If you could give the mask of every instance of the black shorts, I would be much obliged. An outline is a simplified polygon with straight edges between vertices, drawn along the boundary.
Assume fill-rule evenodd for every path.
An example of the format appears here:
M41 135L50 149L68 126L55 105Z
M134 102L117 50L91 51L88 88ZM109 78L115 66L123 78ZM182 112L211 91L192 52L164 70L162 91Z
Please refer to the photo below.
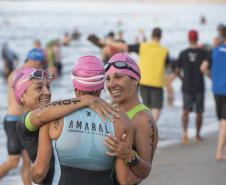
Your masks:
M216 108L217 116L219 120L222 119L226 119L226 94L225 96L221 95L215 95Z
M163 89L161 88L152 87L140 85L140 91L142 99L144 104L150 108L154 108L161 109L163 106Z
M6 115L4 121L4 129L7 136L7 144L8 154L13 155L17 155L22 153L23 147L20 141L16 131L16 126L18 119L18 117L16 116Z
M28 113L25 113L21 115L16 127L18 136L25 150L28 154L30 160L33 164L36 159L38 148L38 142L39 134L39 130L32 132L27 129L25 125L25 118L27 114ZM53 153L51 159L49 166L49 169L47 174L44 180L39 184L44 185L51 185L53 181L55 170L54 166L55 162L55 159Z
M202 113L204 110L204 93L197 93L193 95L183 92L183 106L184 110L193 111L193 110L195 106L195 111L198 113Z

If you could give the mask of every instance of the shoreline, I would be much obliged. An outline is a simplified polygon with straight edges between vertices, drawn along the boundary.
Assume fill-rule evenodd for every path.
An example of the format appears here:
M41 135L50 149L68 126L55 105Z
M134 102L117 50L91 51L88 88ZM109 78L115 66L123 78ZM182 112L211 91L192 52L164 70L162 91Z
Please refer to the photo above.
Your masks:
M162 139L161 141L161 134L160 136L157 147L159 149L161 149L181 144L181 140L173 139ZM210 135L217 133L218 133L218 123L216 122L217 123L206 126L204 125L202 128L201 132L201 136L205 138L209 136ZM189 138L189 142L193 142L195 140L195 136L196 130L195 128L188 128Z

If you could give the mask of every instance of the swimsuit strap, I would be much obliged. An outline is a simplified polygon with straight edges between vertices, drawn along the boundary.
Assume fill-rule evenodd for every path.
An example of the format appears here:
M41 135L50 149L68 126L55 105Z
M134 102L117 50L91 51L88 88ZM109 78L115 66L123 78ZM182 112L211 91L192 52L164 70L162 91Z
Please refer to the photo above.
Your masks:
M128 111L127 110L127 115L129 118L129 120L132 120L137 113L143 110L150 110L146 105L142 104L139 104L137 105Z

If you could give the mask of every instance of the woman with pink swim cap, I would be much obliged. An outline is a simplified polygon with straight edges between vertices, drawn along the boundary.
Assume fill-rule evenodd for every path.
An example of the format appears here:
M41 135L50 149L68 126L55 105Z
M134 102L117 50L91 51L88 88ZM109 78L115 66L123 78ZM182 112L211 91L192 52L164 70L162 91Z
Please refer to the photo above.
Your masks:
M17 103L22 106L24 112L28 112L36 108L41 107L45 105L50 102L51 95L50 88L50 78L51 78L47 72L41 69L38 69L27 67L18 70L14 76L12 85ZM37 153L38 141L38 131L34 130L31 125L25 124L25 118L28 113L25 113L20 116L16 126L17 132L18 137L23 147L26 151L28 155L31 162L34 162ZM43 180L43 185L48 184L53 181L49 174L53 174L52 173L54 169L51 163L48 173L48 177Z
M126 171L126 175L120 177L126 177L118 182L115 178L115 184L121 184L120 182L123 182L123 184L135 184L140 182L150 174L152 162L158 140L158 130L151 111L143 104L141 102L138 96L138 89L140 78L140 71L138 66L134 60L125 53L118 53L111 57L110 61L105 65L106 79L106 85L109 92L112 98L113 103L122 111L127 113L133 130L133 148L129 147L124 141L125 138L119 139L111 135L110 134L106 140L106 145L111 151L107 155L120 158L120 168L116 170L116 177L117 175L117 171L121 173L120 170Z
M114 158L106 155L106 152L109 152L107 148L104 144L106 136L110 134L120 138L125 134L129 137L126 145L130 145L129 139L130 133L130 127L129 120L125 114L113 111L111 107L102 103L104 111L102 111L102 116L100 116L90 108L86 107L75 111L65 116L60 112L60 108L56 108L60 104L64 104L65 109L61 109L65 112L67 106L71 106L68 100L59 102L55 102L42 109L37 109L30 114L36 113L41 122L45 123L42 118L41 112L46 109L56 106L54 111L58 110L58 115L49 114L49 124L45 124L40 128L38 152L32 171L32 178L36 183L40 183L45 177L51 161L52 151L51 140L55 140L55 149L60 162L60 168L61 174L58 175L59 181L59 185L67 184L68 185L84 185L88 184L97 185L113 185L113 181L111 177ZM88 95L94 97L97 101L101 101L99 97L104 86L105 78L105 71L102 63L96 56L82 56L76 63L71 75L75 93L78 99L72 102L75 104L80 103L80 99L86 98ZM30 118L30 124L36 122L34 118ZM109 113L111 113L110 117L106 117ZM119 164L116 158L116 165ZM58 171L56 168L55 170L56 174Z
M43 178L39 176L39 180L38 182L44 185L51 184L56 184L59 182L54 177L54 172L56 171L54 167L56 159L51 153L52 151L51 142L49 147L45 147L49 144L44 142L45 146L41 149L50 153L51 160L48 167L43 169L43 161L40 162L36 160L38 147L39 133L39 127L46 122L52 121L69 113L75 110L83 107L88 106L100 114L100 116L108 115L112 110L110 106L106 103L95 97L88 95L82 97L59 101L57 101L47 105L49 103L51 95L49 88L50 78L49 74L45 71L40 69L28 68L23 68L18 70L14 77L12 86L15 94L16 100L23 108L25 113L21 115L17 125L17 130L18 136L24 148L28 153L29 157L33 164L31 170L31 175L40 175L39 172L44 169L44 174ZM41 107L40 110L36 108Z

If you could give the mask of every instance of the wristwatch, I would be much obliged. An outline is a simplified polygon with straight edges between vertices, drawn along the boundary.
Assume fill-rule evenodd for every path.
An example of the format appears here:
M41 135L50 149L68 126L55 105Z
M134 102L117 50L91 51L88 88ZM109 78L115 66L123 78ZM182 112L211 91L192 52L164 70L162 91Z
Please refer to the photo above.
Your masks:
M132 167L137 165L139 162L139 157L137 153L135 153L135 155L132 159L128 160L125 160L125 162L128 166Z

